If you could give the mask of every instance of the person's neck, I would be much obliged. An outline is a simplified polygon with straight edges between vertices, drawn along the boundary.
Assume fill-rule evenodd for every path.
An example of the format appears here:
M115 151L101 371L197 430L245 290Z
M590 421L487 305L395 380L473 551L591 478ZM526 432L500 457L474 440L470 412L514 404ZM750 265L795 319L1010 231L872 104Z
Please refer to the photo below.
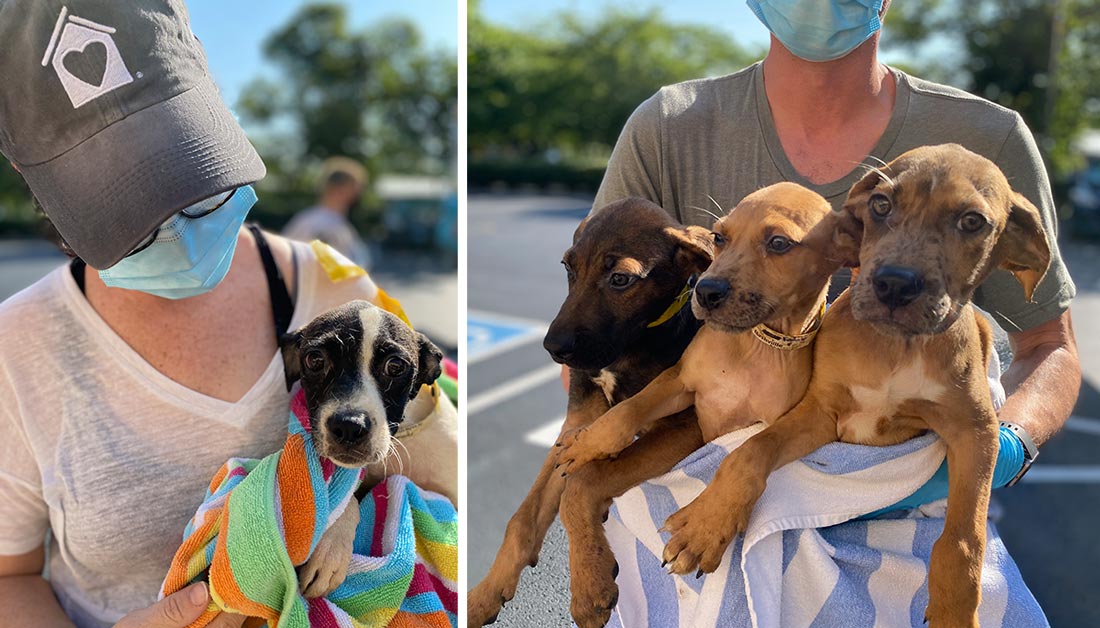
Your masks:
M877 60L877 34L849 54L837 60L825 62L810 62L793 55L773 37L770 49L763 63L765 92L776 126L793 130L808 137L834 132L877 110L892 110L895 91L895 86L889 69Z
M348 209L347 204L342 201L332 198L333 197L322 196L319 202L320 207L331 212L345 217L348 213Z

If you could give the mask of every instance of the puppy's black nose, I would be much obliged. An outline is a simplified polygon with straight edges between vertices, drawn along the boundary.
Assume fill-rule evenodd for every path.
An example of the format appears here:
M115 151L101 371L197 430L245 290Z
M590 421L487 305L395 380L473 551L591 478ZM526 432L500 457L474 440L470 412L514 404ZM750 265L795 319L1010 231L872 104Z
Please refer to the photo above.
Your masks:
M329 430L333 437L338 443L346 445L352 445L362 440L367 434L368 428L360 423L350 418L354 415L341 415L334 415L329 421ZM360 419L363 415L358 415Z
M905 306L915 300L924 291L924 280L920 273L912 269L888 265L879 267L875 272L872 278L873 288L878 299L883 303L892 308Z
M700 280L694 288L695 298L698 303L708 310L712 310L720 306L726 299L729 295L731 288L728 281L708 278Z
M563 363L573 356L576 348L576 336L572 334L556 333L551 331L545 336L543 344L544 348L553 358L557 363Z

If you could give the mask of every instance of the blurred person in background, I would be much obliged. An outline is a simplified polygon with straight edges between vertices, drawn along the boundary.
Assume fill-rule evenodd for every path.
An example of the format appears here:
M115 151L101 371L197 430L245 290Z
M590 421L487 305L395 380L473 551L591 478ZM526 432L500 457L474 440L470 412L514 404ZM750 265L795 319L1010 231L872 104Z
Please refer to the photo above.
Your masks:
M326 160L323 166L319 196L317 204L296 214L281 231L284 237L308 243L315 239L325 242L343 254L360 267L369 270L371 265L370 250L349 219L350 213L359 205L368 177L366 169L356 161L348 158L336 157Z
M0 625L9 626L104 628L183 628L206 609L210 596L201 582L158 601L159 589L187 524L217 469L230 457L259 458L279 449L285 439L289 400L277 338L326 310L354 299L378 300L379 291L364 274L337 282L322 265L340 257L330 249L303 245L243 224L257 197L250 185L265 176L265 166L220 97L181 0L130 0L126 2L0 0L0 79L0 152L21 174L73 260L0 305ZM211 628L239 627L242 617L222 613Z

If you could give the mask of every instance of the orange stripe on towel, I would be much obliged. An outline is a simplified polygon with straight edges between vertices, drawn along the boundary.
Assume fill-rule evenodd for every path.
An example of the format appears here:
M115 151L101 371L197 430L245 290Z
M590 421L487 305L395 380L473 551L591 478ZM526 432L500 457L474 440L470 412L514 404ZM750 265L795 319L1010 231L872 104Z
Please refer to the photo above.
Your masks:
M315 499L308 479L310 475L305 453L305 445L301 436L293 435L287 440L277 468L278 485L282 504L295 504L294 508L283 508L283 528L285 532L288 555L293 565L297 566L305 562L308 557L314 533L314 523L316 515Z

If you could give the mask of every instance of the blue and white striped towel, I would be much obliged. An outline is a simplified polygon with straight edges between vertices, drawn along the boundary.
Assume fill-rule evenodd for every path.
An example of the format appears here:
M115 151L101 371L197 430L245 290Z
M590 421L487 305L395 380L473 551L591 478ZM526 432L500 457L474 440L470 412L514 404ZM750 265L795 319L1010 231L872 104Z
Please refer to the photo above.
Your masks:
M834 443L773 473L750 518L746 535L733 541L717 571L699 578L668 575L659 564L668 533L657 533L667 517L699 495L725 456L763 427L759 424L721 437L688 457L671 472L627 492L615 501L605 529L621 569L617 578L621 596L609 625L628 628L711 627L782 628L877 628L922 626L927 599L927 568L932 546L943 530L944 499L915 510L863 521L854 519L900 501L922 486L941 465L947 448L933 433L893 447L873 447ZM990 521L988 527L979 616L982 627L1045 627L1049 625ZM1005 395L996 379L990 378L993 395L998 408Z

